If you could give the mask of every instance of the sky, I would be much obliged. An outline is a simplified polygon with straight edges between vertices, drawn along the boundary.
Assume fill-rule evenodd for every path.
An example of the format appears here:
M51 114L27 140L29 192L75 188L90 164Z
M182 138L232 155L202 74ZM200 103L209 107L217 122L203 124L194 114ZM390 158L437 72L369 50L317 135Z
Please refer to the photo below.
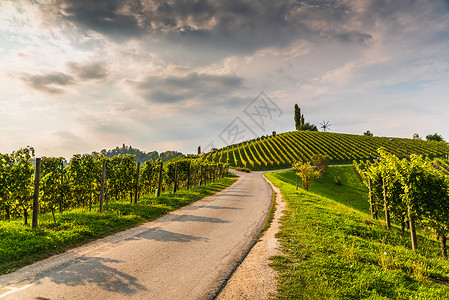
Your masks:
M124 144L146 151L176 150L185 153L196 153L198 145L205 151L255 137L294 130L294 105L298 104L307 121L320 127L320 123L329 122L331 132L359 134L369 130L376 136L411 137L417 132L422 138L436 132L449 141L449 0L357 0L317 1L266 0L228 1L194 0L172 1L116 0L0 0L0 153L10 153L28 145L36 148L36 156L61 156L69 158L74 154L111 149Z

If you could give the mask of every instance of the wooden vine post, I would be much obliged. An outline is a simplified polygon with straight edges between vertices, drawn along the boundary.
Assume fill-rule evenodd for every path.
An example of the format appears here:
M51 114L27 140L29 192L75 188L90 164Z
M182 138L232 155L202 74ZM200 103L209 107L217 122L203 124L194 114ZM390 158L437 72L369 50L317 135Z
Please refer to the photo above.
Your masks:
M160 197L162 185L162 176L163 168L163 164L162 160L160 166L159 175L158 184L157 197Z
M369 197L370 211L372 219L374 219L374 213L372 197L372 191L371 180L369 176L368 178L368 183L369 193Z
M197 165L195 165L194 172L194 186L198 185L197 184Z
M191 164L190 162L188 166L187 179L187 189L190 189L191 181L190 183L191 171Z
M411 232L412 248L413 250L417 250L417 239L415 225L414 216L410 202L408 192L406 192L407 204L409 221L410 231ZM405 190L408 191L408 187L406 185Z
M103 207L105 190L105 186L106 170L106 161L103 161L102 166L101 184L100 196L99 211L100 213L103 212Z
M38 220L39 192L40 173L41 163L41 158L36 158L35 178L34 187L33 207L32 222L32 228L37 228L38 224Z
M138 195L139 189L138 191L139 183L140 167L140 162L138 162L137 165L136 182L135 187L135 191L134 196L135 196L134 200L134 204L137 204L138 199Z
M64 169L64 163L62 158L61 161L61 173L60 184L60 188L61 194L60 192L59 207L59 213L61 214L63 211L63 201L64 193L63 195L64 189L63 191L64 177L64 173L63 175Z
M173 193L176 193L178 185L178 163L175 163L175 167L174 182Z
M447 234L443 233L441 235L441 247L442 255L444 259L447 259L447 247L446 242L447 240L446 235Z
M382 179L383 183L383 190L384 204L385 214L386 226L389 231L391 227L390 218L388 207L388 203L387 199L386 192L385 178Z
M105 211L108 211L108 199L109 199L107 183L108 182L107 179L107 161L105 162L104 177L104 207Z

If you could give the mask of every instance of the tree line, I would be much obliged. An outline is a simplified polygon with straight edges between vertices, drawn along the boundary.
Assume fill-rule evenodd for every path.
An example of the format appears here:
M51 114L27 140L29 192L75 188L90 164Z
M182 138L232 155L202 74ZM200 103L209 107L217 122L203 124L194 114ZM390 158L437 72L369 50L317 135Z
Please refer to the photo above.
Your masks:
M164 163L160 157L156 161L148 160L142 164L135 161L135 156L129 154L116 156L109 158L100 154L77 154L72 157L69 164L65 164L64 157L44 157L35 159L37 165L33 164L35 153L33 147L26 147L8 154L0 154L0 219L6 220L22 217L27 225L29 215L33 208L41 213L51 212L54 218L56 212L62 213L65 209L84 207L91 210L93 205L99 205L101 212L104 203L106 211L109 201L119 201L127 199L132 203L136 203L141 195L155 194L159 196L161 192L166 191L176 192L180 188L188 189L193 186L206 184L219 178L228 173L228 165L221 163L206 163L198 159L183 157ZM36 198L39 200L38 205L34 205Z
M374 161L354 161L354 165L362 180L369 190L370 211L372 218L377 218L380 213L384 214L387 229L391 229L391 219L401 225L403 235L407 226L410 231L412 249L416 250L418 246L416 231L417 226L431 230L440 241L441 245L442 256L447 259L447 251L446 242L449 225L449 180L447 164L440 159L433 159L413 154L408 158L401 159L382 148L378 150L380 157Z

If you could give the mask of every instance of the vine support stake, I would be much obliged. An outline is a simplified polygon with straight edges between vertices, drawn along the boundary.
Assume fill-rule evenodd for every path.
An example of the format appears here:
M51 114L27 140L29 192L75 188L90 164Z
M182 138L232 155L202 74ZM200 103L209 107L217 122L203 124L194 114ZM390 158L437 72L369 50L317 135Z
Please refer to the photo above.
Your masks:
M103 210L104 195L105 189L106 168L106 161L103 161L102 166L101 184L100 198L99 209L100 214Z
M32 224L32 228L37 228L38 224L38 211L39 191L40 174L41 162L41 158L36 158L35 180L34 187L33 207Z
M178 163L175 163L175 167L174 182L173 193L176 193L178 186Z
M372 197L372 193L371 180L369 176L368 178L368 183L369 193L369 197L370 211L372 219L376 218L374 216L373 204Z
M158 182L157 198L158 197L160 197L162 184L162 177L163 167L163 163L161 160L160 166Z
M138 195L139 189L138 191L139 183L140 166L140 162L138 162L137 165L136 183L135 188L135 195L134 204L137 204L138 199Z
M61 191L59 202L59 213L62 214L63 210L63 199L64 195L63 193L64 175L64 161L65 160L61 159L61 176L60 181L61 187L60 185Z
M389 231L391 226L390 220L390 217L388 207L388 203L387 199L386 192L385 178L382 179L383 185L383 192L384 202L385 216L386 226Z
M190 162L188 166L187 179L187 189L190 189L191 181L190 183L191 177L190 179L191 175L191 164Z

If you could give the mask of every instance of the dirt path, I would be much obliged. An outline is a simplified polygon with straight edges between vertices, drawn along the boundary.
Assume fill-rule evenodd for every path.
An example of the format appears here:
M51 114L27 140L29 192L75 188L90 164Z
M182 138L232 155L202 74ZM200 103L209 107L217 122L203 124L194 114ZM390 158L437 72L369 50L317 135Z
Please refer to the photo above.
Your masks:
M250 251L247 256L228 281L226 285L217 298L218 299L273 299L276 291L276 273L272 268L268 266L270 262L269 258L274 255L279 255L282 253L278 250L279 244L275 236L279 229L281 216L285 206L280 190L264 177L276 193L276 209L273 221L269 229L263 235Z

